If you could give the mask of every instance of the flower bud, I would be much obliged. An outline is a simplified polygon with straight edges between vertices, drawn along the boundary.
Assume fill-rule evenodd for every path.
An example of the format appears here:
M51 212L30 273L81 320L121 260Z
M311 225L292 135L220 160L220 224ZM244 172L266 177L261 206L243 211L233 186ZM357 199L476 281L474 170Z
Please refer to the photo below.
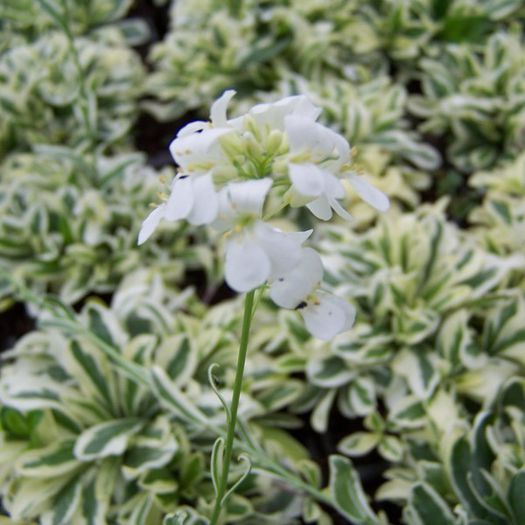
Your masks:
M218 165L213 168L213 176L214 180L217 184L222 185L231 180L234 180L238 175L237 171L235 167L229 164L224 164L222 165Z
M221 148L226 155L231 159L244 153L246 148L245 144L241 137L236 133L229 133L220 138L220 142Z
M247 139L245 144L246 150L249 156L255 159L257 159L261 157L263 153L261 146L255 137L250 135Z
M268 136L266 148L268 153L272 155L275 155L282 152L280 150L283 144L283 139L284 137L282 132L278 130L272 130Z

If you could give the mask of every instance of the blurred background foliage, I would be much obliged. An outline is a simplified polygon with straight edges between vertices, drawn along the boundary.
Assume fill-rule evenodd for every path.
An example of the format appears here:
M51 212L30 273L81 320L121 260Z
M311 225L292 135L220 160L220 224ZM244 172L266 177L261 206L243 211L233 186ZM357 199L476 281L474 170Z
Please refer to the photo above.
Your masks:
M0 495L12 523L79 524L206 525L213 494L209 457L217 429L224 425L225 413L207 377L212 362L218 390L229 398L240 328L240 304L223 285L220 248L211 232L181 224L166 224L149 244L136 247L137 232L150 204L159 201L175 173L166 148L182 124L207 116L211 102L227 87L238 90L231 113L240 114L253 104L303 92L324 110L320 119L350 140L356 169L389 195L394 205L384 218L347 196L354 223L325 225L311 242L321 251L326 268L325 285L356 305L358 312L355 328L330 343L311 339L295 312L279 311L263 299L255 319L240 414L249 443L236 443L256 464L228 504L225 524L357 524L521 525L525 487L525 52L523 33L525 6L521 0L305 0L165 0L4 0L0 6L0 313L2 364L0 375ZM285 219L307 227L309 218L293 212ZM243 475L241 464L235 468L231 482Z

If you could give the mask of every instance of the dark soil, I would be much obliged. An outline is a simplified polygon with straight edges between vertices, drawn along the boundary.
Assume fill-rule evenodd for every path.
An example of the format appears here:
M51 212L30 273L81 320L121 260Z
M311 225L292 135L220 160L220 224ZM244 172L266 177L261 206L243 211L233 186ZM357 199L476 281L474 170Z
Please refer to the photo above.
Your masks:
M22 336L35 328L35 320L28 315L24 305L21 303L17 303L6 311L0 313L0 352L12 348L17 340Z

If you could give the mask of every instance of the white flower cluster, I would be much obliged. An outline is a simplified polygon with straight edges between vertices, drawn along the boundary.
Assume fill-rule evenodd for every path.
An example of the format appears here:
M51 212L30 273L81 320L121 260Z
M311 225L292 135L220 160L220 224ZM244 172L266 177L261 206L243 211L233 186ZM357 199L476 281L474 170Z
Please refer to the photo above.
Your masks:
M144 220L138 243L143 243L153 232L161 220L174 221L184 219L194 225L208 224L226 234L225 280L237 292L247 292L267 283L271 299L281 307L300 310L309 331L316 337L327 340L351 327L355 316L354 308L341 299L319 290L323 275L322 260L316 251L303 245L313 231L286 233L268 224L263 213L271 194L278 203L277 211L288 205L294 207L305 206L319 219L330 220L334 212L346 220L352 218L339 202L346 194L342 181L347 180L359 196L378 210L385 211L389 205L387 197L352 171L350 146L342 136L316 122L321 110L313 105L305 96L287 97L275 103L255 105L246 115L228 120L226 114L228 104L235 92L230 90L225 92L211 107L210 122L193 122L182 128L170 146L170 151L180 171L173 181L170 196Z

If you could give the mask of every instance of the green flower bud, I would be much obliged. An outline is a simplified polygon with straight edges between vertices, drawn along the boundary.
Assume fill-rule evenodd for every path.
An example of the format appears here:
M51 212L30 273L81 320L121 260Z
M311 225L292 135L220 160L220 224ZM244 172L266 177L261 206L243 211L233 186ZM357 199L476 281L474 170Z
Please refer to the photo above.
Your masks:
M272 130L268 136L267 141L266 148L268 153L272 155L276 155L284 152L280 151L283 145L284 137L283 133L278 130Z

